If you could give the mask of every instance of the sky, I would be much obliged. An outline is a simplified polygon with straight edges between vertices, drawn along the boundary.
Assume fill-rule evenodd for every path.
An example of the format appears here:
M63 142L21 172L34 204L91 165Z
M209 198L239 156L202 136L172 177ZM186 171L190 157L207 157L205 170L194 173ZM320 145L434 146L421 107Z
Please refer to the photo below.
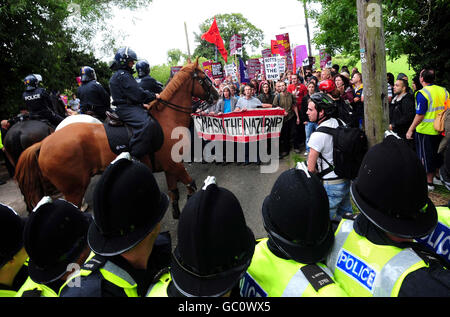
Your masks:
M157 65L167 63L167 50L179 48L184 54L188 52L184 23L186 22L189 41L189 48L192 55L197 45L194 41L194 32L200 33L199 25L207 19L217 14L232 13L240 13L252 24L263 31L265 37L263 44L269 44L271 39L275 40L276 34L289 33L291 48L297 45L307 45L307 38L303 5L301 1L295 0L246 0L227 0L223 1L211 0L155 0L146 8L142 8L134 11L126 10L116 10L112 22L114 33L119 33L125 39L118 42L119 46L128 46L136 52L139 59L147 59L151 65ZM313 22L309 18L310 35L312 39L314 30ZM312 42L312 45L313 54L318 53ZM261 53L259 49L255 54Z

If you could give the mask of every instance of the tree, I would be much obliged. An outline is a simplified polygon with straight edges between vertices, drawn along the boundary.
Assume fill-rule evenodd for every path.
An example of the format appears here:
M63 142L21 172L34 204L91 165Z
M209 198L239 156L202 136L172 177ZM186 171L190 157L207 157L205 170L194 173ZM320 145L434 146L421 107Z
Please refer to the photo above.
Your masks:
M188 55L184 53L179 49L170 49L167 53L168 57L168 61L170 66L177 66L180 62L182 58L186 61L188 57Z
M385 34L386 54L391 59L395 59L404 54L408 55L408 60L416 72L427 66L435 68L438 82L448 87L450 83L450 52L445 48L450 38L450 26L447 22L450 18L450 2L446 0L419 0L415 1L403 0L383 1L383 19ZM359 58L359 46L356 1L352 0L310 0L309 2L321 3L321 10L310 10L310 17L314 19L320 31L313 38L314 44L324 48L329 54L337 54L350 55L355 59Z
M2 75L0 79L0 118L5 118L16 114L20 105L24 102L20 99L24 88L22 81L27 74L37 73L43 75L43 84L49 90L74 90L77 86L75 78L79 75L79 67L87 65L93 67L96 71L98 80L108 89L108 84L111 73L107 65L94 57L91 50L84 47L75 39L78 31L88 28L90 24L77 24L75 29L68 21L72 15L77 14L87 17L93 14L92 21L99 21L105 17L102 13L110 5L130 6L132 7L151 2L151 0L104 1L84 0L73 1L49 0L15 0L7 1L1 0L0 7L0 64Z
M226 49L229 53L229 45L231 37L235 34L238 34L242 36L243 53L243 57L245 60L249 57L246 50L246 45L256 49L260 47L260 44L263 40L264 36L263 31L253 25L240 13L233 13L231 14L221 14L215 15L217 24ZM204 57L207 59L215 59L215 48L214 44L209 43L201 39L201 35L209 29L214 19L214 17L208 19L199 26L200 30L200 33L194 33L195 41L199 44L193 54L194 57L199 56ZM218 60L223 61L223 59L218 52Z

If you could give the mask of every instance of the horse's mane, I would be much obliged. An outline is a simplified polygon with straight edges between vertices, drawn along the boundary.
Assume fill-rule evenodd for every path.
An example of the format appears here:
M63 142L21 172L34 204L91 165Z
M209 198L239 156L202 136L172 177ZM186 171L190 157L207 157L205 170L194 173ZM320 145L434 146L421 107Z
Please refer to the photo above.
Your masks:
M171 78L167 85L161 93L161 98L164 100L170 100L177 91L186 81L190 79L192 72L198 67L198 63L192 63L185 66L179 71L175 74L173 78ZM155 100L150 103L152 109L154 105L159 100Z

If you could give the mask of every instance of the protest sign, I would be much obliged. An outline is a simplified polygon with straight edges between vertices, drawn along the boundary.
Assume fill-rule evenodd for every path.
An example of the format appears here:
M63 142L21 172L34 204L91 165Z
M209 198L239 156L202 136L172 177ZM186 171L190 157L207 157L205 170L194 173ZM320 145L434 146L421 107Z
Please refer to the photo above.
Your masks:
M232 64L228 64L224 66L225 75L226 77L231 76L232 76L233 80L237 81L238 80L237 75L237 71L236 66L233 62Z
M272 56L271 49L265 49L261 51L262 55L263 58L270 57Z
M211 66L212 77L221 79L225 76L223 76L222 64L219 62L215 62L217 63L212 63Z
M289 34L287 33L283 33L285 34L276 35L276 39L278 44L278 49L279 53L281 56L285 56L289 55L291 51L290 47Z
M255 58L257 59L249 59L247 63L248 63L248 67L247 68L249 79L257 78L256 77L258 73L260 73L261 66L260 63L259 59Z
M177 72L181 70L182 66L172 66L170 72L170 77L173 77Z
M240 35L236 34L232 36L230 42L230 55L238 55L242 56L242 38Z
M321 48L319 51L320 61L320 65L321 69L323 69L327 67L327 63L328 65L331 61L331 55L330 55L323 50Z
M205 73L208 77L213 78L212 69L212 61L207 61L202 63L203 69Z
M278 109L263 109L261 110L251 110L243 112L218 115L210 115L204 116L197 114L192 115L197 135L205 140L219 140L236 142L240 143L244 143L272 138L279 138L285 111Z
M278 64L278 58L276 57L267 57L269 58L264 58L264 62L266 78L268 80L279 80L280 76L280 74Z

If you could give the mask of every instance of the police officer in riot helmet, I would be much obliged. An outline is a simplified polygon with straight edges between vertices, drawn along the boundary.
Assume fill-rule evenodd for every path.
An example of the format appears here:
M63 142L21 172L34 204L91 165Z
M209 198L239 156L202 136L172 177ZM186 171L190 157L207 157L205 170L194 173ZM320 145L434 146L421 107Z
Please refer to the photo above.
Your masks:
M151 152L156 152L162 145L163 138L162 134L162 130L158 122L149 115L146 109L149 108L148 104L155 99L159 99L159 95L141 88L133 77L133 67L137 59L136 53L128 47L123 47L118 50L114 58L114 61L111 67L115 72L110 80L110 91L113 101L113 105L116 106L116 113L120 119L132 128L133 135L129 143L130 152L133 157L140 158Z
M86 114L90 114L102 120L106 119L106 111L111 111L110 104L110 96L101 84L97 81L97 77L94 69L88 66L83 66L80 70L80 75L82 84L77 91L77 95L80 100L81 109L81 113Z
M149 75L150 71L150 67L149 63L145 60L141 60L136 63L136 70L138 74L138 78L136 80L141 88L148 91L158 94L163 90L163 85L159 82Z
M24 78L25 91L22 96L26 107L29 113L31 118L44 119L48 121L52 125L56 127L64 118L57 114L52 110L52 102L48 93L43 87L39 87L39 85L42 81L42 76L38 74L30 74Z

